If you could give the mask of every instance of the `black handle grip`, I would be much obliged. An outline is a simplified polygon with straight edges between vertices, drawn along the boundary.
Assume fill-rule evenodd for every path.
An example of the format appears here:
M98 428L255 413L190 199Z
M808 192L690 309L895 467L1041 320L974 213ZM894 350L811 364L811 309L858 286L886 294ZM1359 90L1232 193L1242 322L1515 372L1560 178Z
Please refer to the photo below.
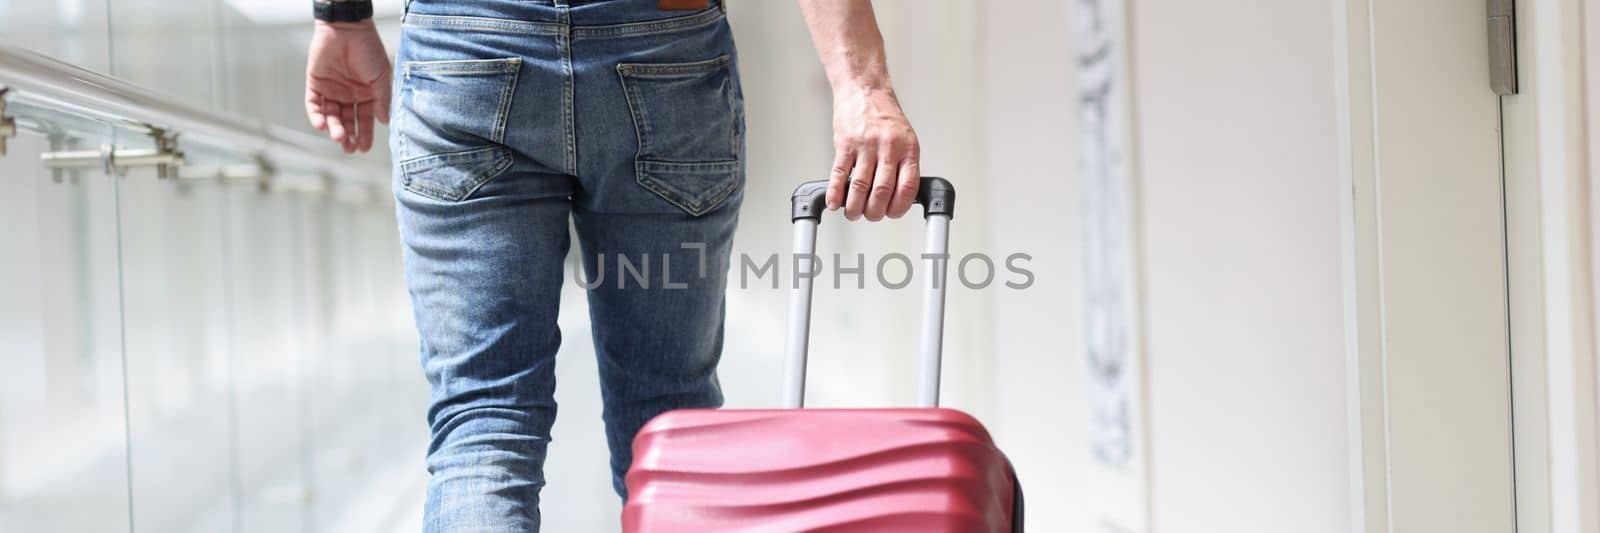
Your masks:
M916 202L924 207L924 217L932 215L945 215L953 218L955 199L955 191L953 186L948 180L938 177L921 177ZM802 183L794 191L792 198L792 221L804 219L820 220L825 208L825 196L829 180L816 180Z

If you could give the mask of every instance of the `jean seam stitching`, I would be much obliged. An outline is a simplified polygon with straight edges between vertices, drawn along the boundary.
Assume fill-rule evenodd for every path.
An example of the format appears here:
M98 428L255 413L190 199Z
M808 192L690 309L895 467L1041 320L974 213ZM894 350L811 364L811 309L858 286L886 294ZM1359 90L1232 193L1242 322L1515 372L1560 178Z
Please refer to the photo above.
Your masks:
M680 197L685 195L666 186L659 180L652 178L647 178L646 166L653 163L675 163L662 161L642 160L635 160L636 182L693 216L699 216L716 208L735 190L739 180L737 167L728 172L734 177L716 189L713 197L704 202L704 206L698 210L685 205L686 201ZM735 161L704 162L707 163L739 163ZM701 164L692 162L674 164Z
M519 71L521 63L521 58L514 57L485 60L469 60L426 62L406 62L401 66L405 74L418 73L465 76L474 75L486 75L510 73ZM485 64L479 66L473 64Z
M625 73L626 64L618 64L618 77L624 91L624 96L635 126L636 140L636 146L635 161L639 160L645 150L645 133L648 128L647 118L642 113L640 107L635 101L638 97L634 85L628 82L628 77Z
M694 29L715 23L725 17L721 7L712 7L700 13L663 20L606 25L580 26L573 27L573 35L575 39L644 36Z
M730 142L731 152L737 158L740 153L740 133L742 121L740 118L740 113L735 103L733 86L737 77L733 75L731 67L729 70L728 75L725 81L727 87L725 91L728 108L729 116L733 118L734 123L732 128Z
M464 199L487 183L504 172L509 166L511 159L508 153L508 148L503 146L488 146L483 147L418 157L401 162L397 165L404 178L403 187L416 193L443 201L459 201ZM458 159L484 152L492 152L496 164L487 172L463 186L455 187L453 191L430 186L423 181L412 179L415 174L428 172L446 165L442 163L419 170L413 170L417 163L430 160Z
M397 160L406 157L409 151L408 141L408 137L405 132L404 123L405 113L398 113L399 117L395 120L394 129L398 143L398 152L395 156ZM411 179L409 175L404 172L404 167L396 163L395 167L400 173L402 180L402 187L409 187ZM402 104L395 106L398 108L402 106L406 95L409 91L408 84L403 84L399 91L399 95L397 104ZM405 72L405 76L409 79L409 72Z
M415 14L408 14L405 18L404 25L419 27L448 28L462 28L504 33L546 35L557 35L565 31L565 27L558 23L525 21L484 17L449 16Z
M509 63L516 66L505 70L510 73L510 80L502 91L496 117L495 128L492 135L492 140L498 144L505 144L505 130L509 117L509 113L513 103L515 90L519 83L522 63L521 58L516 58Z
M461 201L469 198L485 185L502 175L512 165L512 159L508 153L508 149L504 147L497 147L496 153L497 159L495 167L460 193L455 201Z
M619 71L626 77L645 78L672 78L726 71L731 75L731 69L725 68L731 61L731 55L724 54L711 59L691 62L675 63L618 63Z
M565 26L558 38L558 47L561 59L562 69L563 128L565 134L563 140L566 171L572 175L578 174L576 151L575 100L575 67L572 60L572 48L573 40L570 28ZM563 25L570 25L570 8L564 8L560 12Z

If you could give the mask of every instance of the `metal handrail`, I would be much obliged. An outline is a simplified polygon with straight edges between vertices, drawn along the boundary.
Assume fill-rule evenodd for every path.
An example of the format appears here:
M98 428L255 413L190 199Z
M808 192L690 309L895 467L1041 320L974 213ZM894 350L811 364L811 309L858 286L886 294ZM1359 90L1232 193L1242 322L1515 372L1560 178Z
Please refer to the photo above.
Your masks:
M4 98L10 101L85 117L119 126L157 134L181 135L180 139L264 159L279 166L291 166L322 173L337 179L371 182L377 177L389 175L385 168L344 157L329 140L280 126L266 124L174 101L158 92L120 79L87 70L37 53L12 46L0 45L0 86L6 89Z

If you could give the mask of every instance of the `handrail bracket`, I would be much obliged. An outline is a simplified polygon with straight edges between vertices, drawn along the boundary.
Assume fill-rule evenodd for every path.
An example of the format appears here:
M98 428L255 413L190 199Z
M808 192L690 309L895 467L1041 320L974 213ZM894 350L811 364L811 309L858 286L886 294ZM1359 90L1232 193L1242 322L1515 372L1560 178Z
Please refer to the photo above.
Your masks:
M5 156L7 148L7 140L15 135L17 130L15 120L6 114L6 96L10 89L5 87L0 87L0 156Z
M41 154L41 160L46 167L53 169L73 169L98 168L120 175L130 168L139 167L155 167L158 179L176 179L178 175L177 169L185 164L184 154L178 148L176 135L159 128L149 128L150 134L154 141L154 149L118 149L114 148L91 151L77 151L49 152Z
M157 150L163 158L157 165L158 179L177 179L177 168L182 166L185 162L184 155L178 146L177 141L178 133L169 133L160 129L152 129L152 135L156 142Z

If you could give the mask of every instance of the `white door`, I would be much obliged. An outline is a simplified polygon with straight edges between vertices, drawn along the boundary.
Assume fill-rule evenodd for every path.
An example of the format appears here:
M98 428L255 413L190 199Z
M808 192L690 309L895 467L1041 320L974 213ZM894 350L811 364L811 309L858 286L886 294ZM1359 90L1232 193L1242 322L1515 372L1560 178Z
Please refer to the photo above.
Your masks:
M1515 530L1510 348L1499 100L1489 88L1487 21L1484 3L1453 0L1346 0L1338 3L1344 24L1340 33L1342 152L1348 188L1345 228L1348 346L1354 485L1358 530L1370 533L1504 533Z

